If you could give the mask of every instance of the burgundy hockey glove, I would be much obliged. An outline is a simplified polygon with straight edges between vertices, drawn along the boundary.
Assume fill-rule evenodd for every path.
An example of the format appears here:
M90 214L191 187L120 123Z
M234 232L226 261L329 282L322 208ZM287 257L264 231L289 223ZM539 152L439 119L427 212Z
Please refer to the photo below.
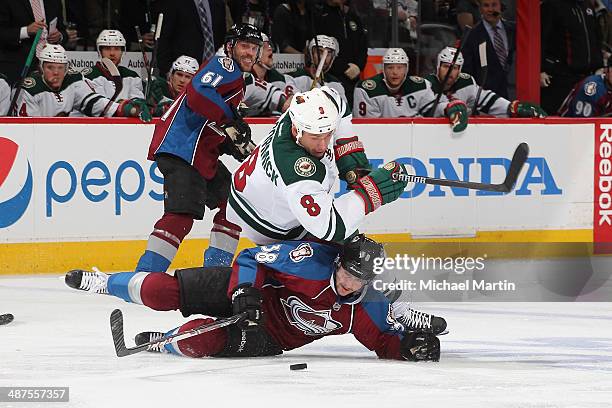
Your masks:
M379 208L383 205L394 201L399 197L407 185L407 181L395 180L392 178L394 173L406 174L404 167L396 162L389 162L382 167L374 170L367 176L360 178L353 186L355 192L363 199L365 206L365 213L367 214Z
M233 290L231 299L232 303L233 315L240 314L244 312L248 314L247 318L236 323L238 327L244 330L252 330L257 329L259 325L263 323L263 315L261 309L262 295L260 290L249 285L240 285Z
M444 111L447 118L449 119L451 126L453 132L458 133L463 132L467 128L468 122L468 112L466 104L462 101L458 100L454 100L449 102Z
M543 118L547 116L547 114L539 105L526 102L521 102L515 99L508 107L508 116L514 118L518 117L537 118Z
M405 337L402 339L400 347L400 353L404 359L411 361L439 361L440 355L440 343L438 338L434 335L430 333L418 332L412 332L410 333L405 333Z

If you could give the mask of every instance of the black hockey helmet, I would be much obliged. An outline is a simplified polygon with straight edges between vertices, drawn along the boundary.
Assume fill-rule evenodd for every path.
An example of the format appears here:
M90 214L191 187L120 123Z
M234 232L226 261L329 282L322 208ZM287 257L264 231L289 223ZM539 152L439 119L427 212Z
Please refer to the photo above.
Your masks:
M224 42L224 49L227 55L227 49L228 43L232 48L238 40L250 42L256 44L260 46L260 52L264 41L263 37L260 30L253 25L245 23L236 23L227 31Z
M348 272L355 277L368 283L372 281L376 275L374 271L374 263L376 258L384 258L385 256L383 245L367 237L363 234L359 234L345 241L342 251L339 256L339 264Z

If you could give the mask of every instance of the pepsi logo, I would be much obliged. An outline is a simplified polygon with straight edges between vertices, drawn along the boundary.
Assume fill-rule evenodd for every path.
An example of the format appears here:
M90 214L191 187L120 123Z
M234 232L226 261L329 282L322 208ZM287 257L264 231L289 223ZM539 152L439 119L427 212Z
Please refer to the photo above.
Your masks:
M33 181L31 166L25 154L18 144L11 140L6 138L0 137L0 228L6 228L16 223L23 215L27 209L31 200Z

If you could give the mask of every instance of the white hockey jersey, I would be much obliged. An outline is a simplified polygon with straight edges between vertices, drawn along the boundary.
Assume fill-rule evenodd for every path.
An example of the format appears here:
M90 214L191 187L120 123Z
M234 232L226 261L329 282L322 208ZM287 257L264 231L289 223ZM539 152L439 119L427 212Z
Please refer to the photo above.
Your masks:
M354 91L353 116L359 118L382 118L428 116L435 102L436 96L432 89L431 83L425 79L417 76L408 76L396 94L391 93L383 80L383 74L381 73L368 79L359 82ZM443 94L433 116L438 117L444 116L444 109L449 102Z
M284 74L286 83L285 88L285 95L288 96L298 92L305 92L311 89L313 79L305 69L298 69L297 70ZM325 85L338 92L346 103L346 96L344 87L336 77L328 73L324 75ZM317 88L321 87L320 83L317 83Z
M470 114L472 113L479 89L478 85L472 76L466 73L460 73L457 80L446 94L448 98L455 99L459 99L466 103ZM509 117L508 112L508 108L511 102L491 91L482 88L478 103L478 112L498 117ZM440 82L438 78L435 74L428 74L425 78L431 82L433 91L437 93L440 88Z
M7 116L10 105L11 97L11 89L9 85L4 77L0 75L0 116Z
M122 89L115 100L119 101L125 99L132 99L137 98L144 99L144 95L142 81L137 73L123 66L118 66L117 68L122 78ZM101 63L97 62L93 68L86 68L82 72L88 82L92 84L95 91L107 98L111 98L115 91L115 85L110 78L105 75L105 70L101 67Z
M319 159L311 155L297 143L291 133L291 119L287 112L281 116L270 133L234 173L227 208L227 220L242 227L242 234L258 244L266 244L282 240L300 239L308 233L326 241L342 241L356 231L365 216L365 208L363 200L354 192L350 192L338 198L334 198L334 188L339 176L333 151L334 140L354 136L351 120L352 116L345 101L336 93L333 101L340 109L342 119L324 157Z
M246 115L250 117L255 116L269 116L275 114L280 114L285 97L284 93L285 83L285 77L277 71L273 69L267 71L264 79L259 79L250 73L244 73L246 87L244 101L248 108Z
M84 80L80 73L68 72L65 77L60 89L56 91L49 88L43 80L40 73L34 72L31 77L26 77L23 82L23 88L20 93L16 104L18 116L42 117L67 116L73 111L77 111L86 116L100 116L107 104L110 100L94 92ZM118 103L112 103L105 116L112 116L118 107Z

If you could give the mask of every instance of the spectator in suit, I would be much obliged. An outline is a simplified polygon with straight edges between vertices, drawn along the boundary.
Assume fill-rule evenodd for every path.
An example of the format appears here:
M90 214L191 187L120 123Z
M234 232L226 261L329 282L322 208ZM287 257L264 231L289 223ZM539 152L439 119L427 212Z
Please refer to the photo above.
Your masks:
M305 52L306 44L315 34L312 29L313 19L313 11L314 7L309 0L288 0L288 2L278 5L274 12L272 31L272 40L279 46L280 52L285 53L301 54Z
M163 25L158 47L158 67L162 76L168 72L173 62L181 55L187 55L201 62L208 60L223 43L226 30L226 9L224 0L157 0L155 4L155 17L159 12L164 13Z
M512 64L516 48L515 43L515 24L501 19L501 0L479 0L479 8L482 19L480 23L473 28L463 49L464 61L463 71L473 76L478 84L482 84L482 70L480 66L479 49L479 44L486 42L488 72L484 88L492 91L504 98L509 100L508 83L508 73Z
M603 59L601 49L600 34L598 29L595 11L589 0L548 0L541 4L541 45L542 56L541 71L541 100L543 108L550 112L556 112L570 91L576 84L599 68L603 66Z
M58 44L65 44L68 40L68 36L64 28L61 12L61 5L59 0L0 0L0 71L6 75L10 84L16 82L21 70L24 65L38 28L43 30L37 49L42 49L45 43ZM37 66L33 62L32 66Z

